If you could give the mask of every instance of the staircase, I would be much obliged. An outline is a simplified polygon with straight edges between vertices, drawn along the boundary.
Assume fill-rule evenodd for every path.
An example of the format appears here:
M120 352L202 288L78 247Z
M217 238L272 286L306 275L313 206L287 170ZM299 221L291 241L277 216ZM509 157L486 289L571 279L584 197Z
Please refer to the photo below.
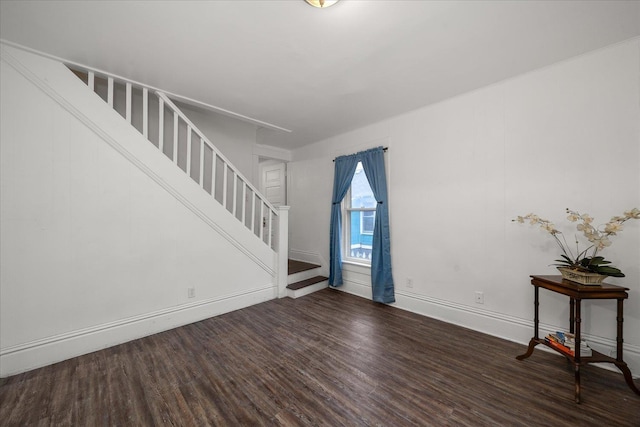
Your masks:
M173 164L199 186L201 190L214 200L258 242L276 253L273 265L264 264L264 268L274 276L275 296L284 296L287 279L285 272L285 256L288 251L288 207L274 207L260 191L245 177L187 117L167 95L158 89L99 70L74 65L66 65L84 84L133 127ZM248 254L254 250L244 247ZM228 230L222 230L223 235Z
M271 230L273 219L278 217L278 210L237 169L187 117L165 93L154 88L101 71L68 66L70 70L93 91L135 128L172 162L265 244L277 252L276 230Z
M304 296L322 289L328 287L328 278L318 274L322 268L318 265L296 260L288 259L288 277L286 290L287 296L294 299Z

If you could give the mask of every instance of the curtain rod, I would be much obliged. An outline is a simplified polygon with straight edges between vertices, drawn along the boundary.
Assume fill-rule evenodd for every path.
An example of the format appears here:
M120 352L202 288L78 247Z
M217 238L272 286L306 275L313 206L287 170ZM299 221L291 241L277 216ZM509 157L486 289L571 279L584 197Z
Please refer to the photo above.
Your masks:
M389 147L383 147L383 151L386 152L387 152L387 151ZM335 162L336 159L335 158L331 161Z

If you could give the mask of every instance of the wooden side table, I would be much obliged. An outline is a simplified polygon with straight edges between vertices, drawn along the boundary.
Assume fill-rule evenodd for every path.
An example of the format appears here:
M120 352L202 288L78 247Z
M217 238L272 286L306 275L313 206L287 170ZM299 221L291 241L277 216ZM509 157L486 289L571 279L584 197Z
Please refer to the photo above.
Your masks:
M532 353L535 346L539 344L545 345L564 355L574 367L575 377L575 402L580 404L580 366L592 363L612 363L622 371L627 385L639 396L640 391L635 385L630 371L627 365L623 360L623 302L628 296L628 288L603 283L599 285L583 285L565 280L559 275L555 276L543 276L531 275L531 282L534 287L534 337L530 340L526 354L515 357L519 360L527 359ZM582 299L617 299L617 317L616 358L610 357L592 350L592 356L584 357L580 356L581 324L581 303ZM575 334L576 347L573 355L567 353L548 344L544 338L539 338L539 287L568 296L570 300L570 332Z

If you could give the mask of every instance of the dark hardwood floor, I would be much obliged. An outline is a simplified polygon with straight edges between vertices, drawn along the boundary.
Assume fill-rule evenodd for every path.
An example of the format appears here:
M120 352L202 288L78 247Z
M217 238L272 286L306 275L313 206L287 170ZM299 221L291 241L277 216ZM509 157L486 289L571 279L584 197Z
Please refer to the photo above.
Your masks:
M5 379L0 387L0 424L4 426L25 425L67 425L82 426L121 425L308 426L640 426L640 398L628 388L621 375L591 366L583 368L581 405L573 403L573 371L563 357L538 350L526 361L515 360L527 347L329 289L300 298L275 300Z
M314 264L302 261L288 259L288 274L290 275L320 267L319 265Z

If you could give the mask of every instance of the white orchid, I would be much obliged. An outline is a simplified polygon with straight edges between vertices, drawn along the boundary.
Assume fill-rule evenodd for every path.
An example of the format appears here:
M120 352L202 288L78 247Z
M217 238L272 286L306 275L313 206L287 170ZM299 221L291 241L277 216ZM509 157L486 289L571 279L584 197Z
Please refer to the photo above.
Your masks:
M585 271L589 271L616 277L624 277L623 273L618 269L609 265L610 263L601 256L597 256L597 252L613 244L609 238L623 230L623 223L630 219L640 219L640 209L634 207L632 210L624 212L624 216L615 216L600 230L592 225L594 219L590 215L567 209L567 219L572 222L580 222L576 227L591 244L585 250L579 251L579 243L576 237L576 255L573 254L562 233L556 229L553 223L536 215L531 213L524 216L518 216L512 221L520 223L528 221L530 225L538 225L553 237L562 250L561 259L556 261L557 265ZM592 249L592 253L587 255Z
M598 250L601 250L611 245L611 241L609 240L607 236L600 236L602 237L597 237L593 239L592 243L596 246Z
M612 234L616 234L618 232L622 231L623 227L621 222L615 221L614 222L610 222L606 224L604 229L606 233Z
M624 220L633 218L634 219L640 219L640 209L636 208L635 208L630 211L624 212L625 218L626 219Z
M580 216L574 213L572 213L568 215L567 219L572 222L576 222L579 218L580 220Z

